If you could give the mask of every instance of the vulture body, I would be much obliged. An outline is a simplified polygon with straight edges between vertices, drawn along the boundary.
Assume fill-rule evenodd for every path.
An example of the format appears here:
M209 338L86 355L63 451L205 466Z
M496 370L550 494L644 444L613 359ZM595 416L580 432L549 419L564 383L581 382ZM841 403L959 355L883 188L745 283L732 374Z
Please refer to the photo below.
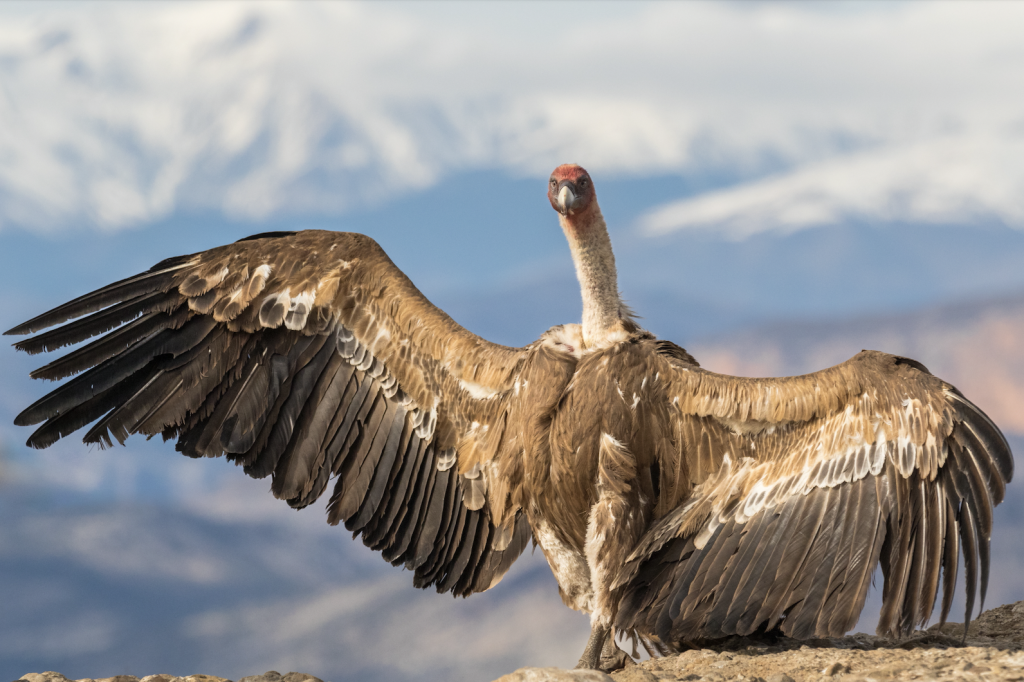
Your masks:
M879 633L899 638L929 620L942 583L941 619L949 613L961 551L966 572L967 620L986 587L993 511L1012 475L1013 457L999 429L971 402L915 361L868 350L837 366L800 377L747 379L705 372L686 351L641 329L619 297L611 245L589 175L577 165L556 168L547 193L569 242L583 293L582 323L554 327L524 349L494 345L468 332L429 302L368 236L320 231L264 234L197 254L177 257L51 310L6 333L37 334L14 345L33 354L100 337L32 373L37 378L67 381L17 416L18 425L40 424L27 443L41 449L91 423L83 441L108 446L135 433L177 441L177 450L191 457L228 457L253 477L272 477L272 494L301 509L331 488L329 523L342 523L391 562L414 571L414 585L465 596L495 586L532 538L542 548L567 606L591 614L592 634L579 666L610 668L623 657L610 632L632 635L661 652L686 642L775 629L800 638L842 635L858 621L874 568L881 563L885 579Z

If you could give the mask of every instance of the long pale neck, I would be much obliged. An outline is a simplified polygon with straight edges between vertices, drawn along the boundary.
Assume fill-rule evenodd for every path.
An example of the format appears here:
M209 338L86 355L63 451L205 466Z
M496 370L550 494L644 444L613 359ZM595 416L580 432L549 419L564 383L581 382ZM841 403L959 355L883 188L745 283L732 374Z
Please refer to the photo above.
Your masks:
M560 215L560 223L568 240L580 284L583 304L582 330L584 345L589 348L598 345L614 329L618 329L622 304L619 294L614 257L605 221L595 201L593 206L583 214L572 216Z

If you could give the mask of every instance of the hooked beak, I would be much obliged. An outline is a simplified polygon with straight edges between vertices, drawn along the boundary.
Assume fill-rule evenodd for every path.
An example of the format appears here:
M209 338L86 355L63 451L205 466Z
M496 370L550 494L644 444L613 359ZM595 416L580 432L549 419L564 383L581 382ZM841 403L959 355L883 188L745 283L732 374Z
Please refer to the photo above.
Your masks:
M574 193L567 182L561 185L556 199L559 212L563 215L569 215L573 210L579 198Z

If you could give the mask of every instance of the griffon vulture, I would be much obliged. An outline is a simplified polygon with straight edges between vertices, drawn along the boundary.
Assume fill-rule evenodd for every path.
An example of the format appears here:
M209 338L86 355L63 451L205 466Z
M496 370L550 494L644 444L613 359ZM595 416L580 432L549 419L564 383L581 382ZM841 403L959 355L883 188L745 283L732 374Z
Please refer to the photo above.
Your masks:
M986 589L993 510L1012 476L1013 457L998 427L963 395L913 360L868 350L835 367L798 377L752 379L704 371L684 349L642 330L620 297L611 244L589 174L577 165L562 165L550 177L548 195L571 249L583 296L582 323L555 326L526 348L502 347L471 334L430 303L371 238L357 234L311 231L262 234L203 252L174 258L62 305L6 332L21 335L57 327L14 344L35 354L99 337L32 373L35 378L67 381L19 414L17 425L40 425L27 443L41 449L91 423L83 441L108 446L137 433L177 441L176 449L189 457L228 457L252 477L272 477L272 494L301 509L331 488L328 521L356 532L388 561L414 571L414 585L465 596L495 586L531 539L542 548L568 606L591 615L592 632L579 667L611 667L624 656L609 633L631 635L662 652L683 642L776 629L794 638L838 636L856 624L876 565L885 573L879 634L901 637L929 620L942 581L941 619L950 611L960 552L966 569L967 619Z

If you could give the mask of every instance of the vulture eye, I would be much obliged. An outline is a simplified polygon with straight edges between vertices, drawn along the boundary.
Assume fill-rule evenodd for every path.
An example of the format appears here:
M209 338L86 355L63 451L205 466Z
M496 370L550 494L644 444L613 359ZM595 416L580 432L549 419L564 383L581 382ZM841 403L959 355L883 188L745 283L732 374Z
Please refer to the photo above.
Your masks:
M585 177L581 178L577 181L577 186L581 188L586 187L588 183L588 179Z
M553 187L557 185L557 181L553 176L549 181L550 185Z

